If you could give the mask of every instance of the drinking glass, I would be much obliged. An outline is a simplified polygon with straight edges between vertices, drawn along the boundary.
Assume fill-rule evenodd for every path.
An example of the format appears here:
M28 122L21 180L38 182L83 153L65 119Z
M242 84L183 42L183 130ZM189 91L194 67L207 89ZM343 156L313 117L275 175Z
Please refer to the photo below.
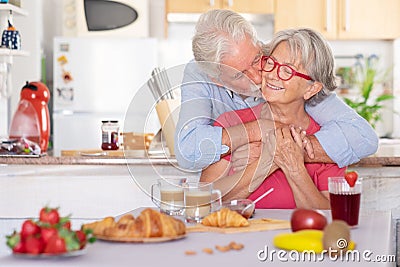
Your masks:
M221 200L222 198L220 190L213 189L213 184L204 182L188 182L183 185L184 189L185 203L185 218L186 222L193 223L199 223L206 216L213 211L219 209L221 206Z
M186 178L161 178L157 180L157 183L152 185L151 190L151 197L153 202L160 208L160 212L170 215L177 216L183 215L184 211L184 191L182 186L186 182Z
M330 196L330 201L332 217L333 220L342 220L347 222L349 226L356 227L358 224L359 219L360 201L362 188L362 184L359 178L353 187L349 185L344 177L328 177L328 188Z

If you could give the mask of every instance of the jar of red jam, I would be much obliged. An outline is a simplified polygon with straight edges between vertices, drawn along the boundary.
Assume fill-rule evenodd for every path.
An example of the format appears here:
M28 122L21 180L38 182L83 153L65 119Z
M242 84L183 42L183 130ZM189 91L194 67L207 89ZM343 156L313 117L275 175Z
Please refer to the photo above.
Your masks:
M102 147L101 145L102 150L118 150L119 148L118 138L119 134L119 128L118 121L116 120L104 120L101 127L102 131Z

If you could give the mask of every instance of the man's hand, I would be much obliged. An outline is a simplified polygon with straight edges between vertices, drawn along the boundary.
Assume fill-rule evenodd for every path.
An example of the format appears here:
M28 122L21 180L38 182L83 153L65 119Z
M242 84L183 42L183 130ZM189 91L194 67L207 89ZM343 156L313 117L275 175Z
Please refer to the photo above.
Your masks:
M232 153L231 162L234 172L237 172L242 170L248 165L257 160L260 156L261 152L262 142L252 142L241 146Z

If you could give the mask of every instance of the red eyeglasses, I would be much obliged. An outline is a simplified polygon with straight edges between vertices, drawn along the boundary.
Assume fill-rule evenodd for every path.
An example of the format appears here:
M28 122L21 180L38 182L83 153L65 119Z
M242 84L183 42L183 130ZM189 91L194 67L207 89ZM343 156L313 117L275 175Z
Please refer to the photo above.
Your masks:
M309 76L299 72L295 71L293 68L286 64L281 64L275 61L272 57L268 56L263 56L261 59L261 65L262 71L268 72L272 72L278 65L277 72L278 76L281 80L286 81L290 80L293 76L297 76L310 81L314 80Z

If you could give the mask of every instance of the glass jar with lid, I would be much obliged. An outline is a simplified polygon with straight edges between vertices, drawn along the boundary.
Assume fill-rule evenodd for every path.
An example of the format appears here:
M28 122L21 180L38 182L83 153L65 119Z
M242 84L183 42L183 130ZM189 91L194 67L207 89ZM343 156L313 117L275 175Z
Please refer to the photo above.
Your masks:
M119 128L118 121L116 120L104 120L103 119L101 128L102 130L102 144L101 146L102 150L118 150L119 148L118 135L119 137Z

